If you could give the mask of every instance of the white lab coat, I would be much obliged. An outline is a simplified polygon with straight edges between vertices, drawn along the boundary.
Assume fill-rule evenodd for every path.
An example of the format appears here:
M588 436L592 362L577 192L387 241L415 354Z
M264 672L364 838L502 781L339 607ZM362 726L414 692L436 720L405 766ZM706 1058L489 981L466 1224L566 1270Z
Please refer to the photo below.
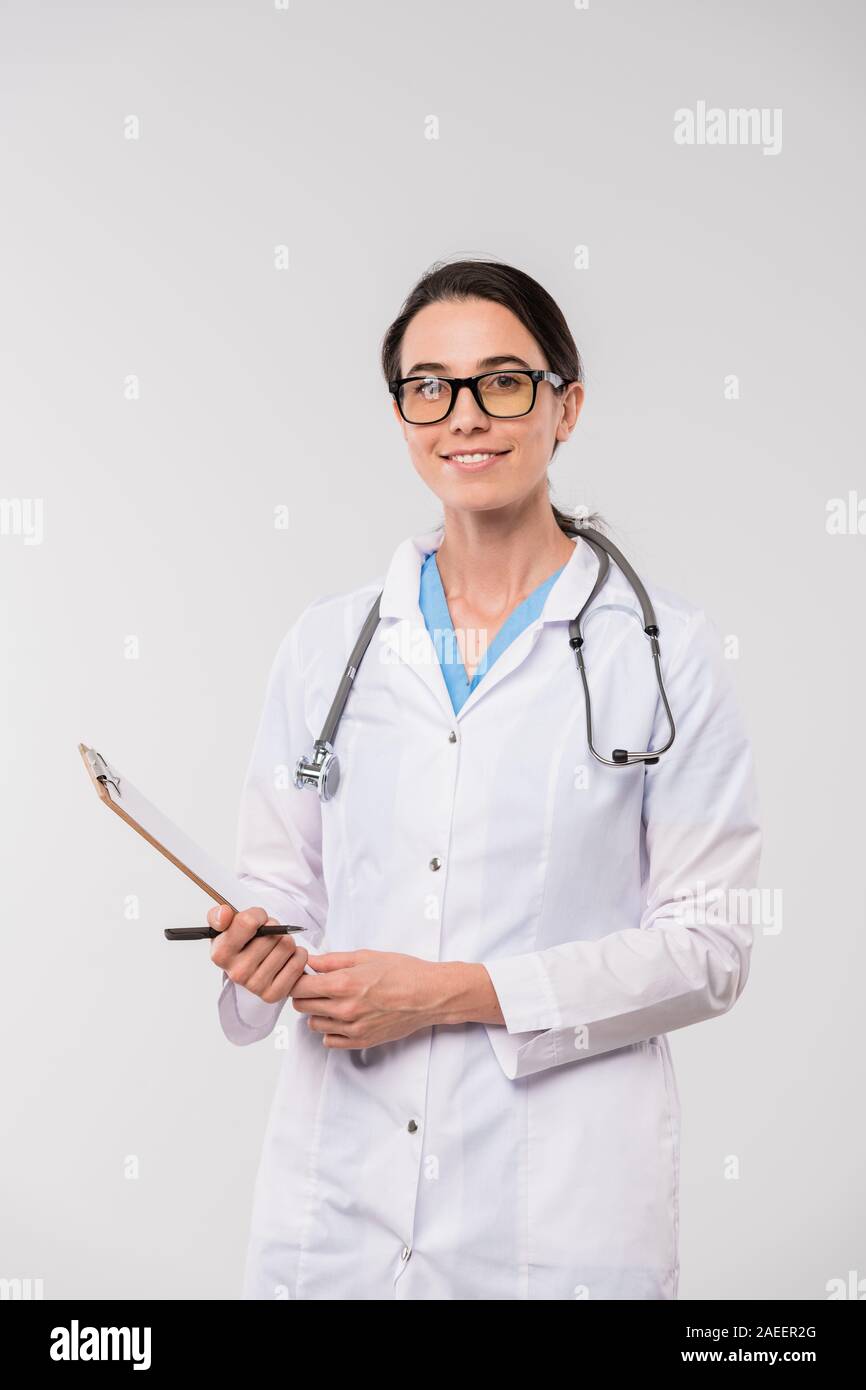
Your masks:
M680 1105L667 1033L730 1010L746 984L753 935L749 908L762 842L752 755L717 630L702 610L645 580L660 626L663 674L678 733L657 766L603 767L588 751L582 686L568 641L568 622L582 608L597 575L596 555L580 540L535 621L496 659L456 716L418 602L420 565L444 537L441 529L401 542L385 575L350 593L316 600L296 620L277 651L243 794L236 869L279 919L307 926L311 951L373 949L486 964L499 998L506 1024L439 1026L364 1051L327 1048L290 1001L269 1006L224 975L218 1011L227 1038L241 1045L265 1039L280 1020L286 1044L258 1171L243 1297L258 1299L671 1299L677 1297ZM667 728L636 598L613 561L607 582L582 620L597 749L644 749L664 742ZM360 668L336 738L343 780L332 802L291 784L296 759L310 754L365 616L383 586L380 624ZM732 1033L731 1074L746 1074Z

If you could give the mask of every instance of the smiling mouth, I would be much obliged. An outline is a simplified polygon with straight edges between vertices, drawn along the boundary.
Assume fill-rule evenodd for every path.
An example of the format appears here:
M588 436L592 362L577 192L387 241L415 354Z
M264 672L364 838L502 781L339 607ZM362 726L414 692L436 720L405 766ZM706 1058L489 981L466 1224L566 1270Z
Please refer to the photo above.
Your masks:
M470 466L487 462L494 458L502 456L511 451L507 449L496 451L489 451L455 452L443 455L446 462L457 463L463 466Z

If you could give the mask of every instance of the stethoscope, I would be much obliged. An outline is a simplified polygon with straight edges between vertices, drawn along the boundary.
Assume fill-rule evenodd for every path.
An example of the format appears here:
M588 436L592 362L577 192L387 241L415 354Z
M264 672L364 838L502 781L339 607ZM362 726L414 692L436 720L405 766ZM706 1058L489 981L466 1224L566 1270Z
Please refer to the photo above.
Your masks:
M675 726L664 687L660 665L659 630L651 601L639 577L617 547L599 532L578 524L578 533L593 549L599 559L599 571L591 593L578 614L569 624L569 643L574 652L585 695L586 725L589 748L598 761L609 767L627 766L640 762L650 765L658 763L660 754L667 751L675 739ZM666 743L657 749L634 752L618 748L613 749L611 758L606 758L595 749L592 736L591 703L582 648L584 641L580 628L581 618L605 582L610 568L609 552L629 581L640 603L659 690L665 710L670 733ZM380 592L366 619L349 659L319 738L315 741L312 762L300 757L296 765L294 783L295 787L315 786L322 801L330 800L338 789L340 777L339 762L333 746L341 717L361 662L379 622Z

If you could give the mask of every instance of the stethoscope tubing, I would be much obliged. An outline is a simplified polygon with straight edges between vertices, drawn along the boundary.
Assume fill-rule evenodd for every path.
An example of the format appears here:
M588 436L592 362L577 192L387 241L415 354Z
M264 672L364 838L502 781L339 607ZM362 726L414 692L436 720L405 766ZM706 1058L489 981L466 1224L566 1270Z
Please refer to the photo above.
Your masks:
M587 739L590 750L598 762L611 767L629 766L642 762L648 766L658 763L660 755L669 749L675 738L675 725L663 681L660 662L659 629L651 600L639 576L616 545L594 528L578 525L577 533L592 549L598 558L599 570L591 592L578 614L569 622L569 638L584 691ZM649 639L657 683L669 727L669 735L666 742L658 748L637 752L615 748L610 759L599 753L593 744L591 700L583 654L584 639L580 627L582 617L606 581L610 564L611 555L628 580L641 606L645 633ZM383 591L379 592L352 650L319 737L315 742L312 762L301 757L295 767L295 787L316 786L321 800L331 799L339 784L339 764L334 748L335 738L344 709L362 661L380 620L380 603Z

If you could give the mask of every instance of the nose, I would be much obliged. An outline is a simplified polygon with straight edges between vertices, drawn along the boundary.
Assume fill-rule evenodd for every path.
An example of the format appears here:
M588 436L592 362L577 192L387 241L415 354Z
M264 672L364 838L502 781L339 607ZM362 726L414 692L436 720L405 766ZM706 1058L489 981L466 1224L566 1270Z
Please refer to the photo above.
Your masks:
M486 424L488 417L478 404L469 386L464 385L457 388L457 394L451 412L450 418L452 428L467 430Z

